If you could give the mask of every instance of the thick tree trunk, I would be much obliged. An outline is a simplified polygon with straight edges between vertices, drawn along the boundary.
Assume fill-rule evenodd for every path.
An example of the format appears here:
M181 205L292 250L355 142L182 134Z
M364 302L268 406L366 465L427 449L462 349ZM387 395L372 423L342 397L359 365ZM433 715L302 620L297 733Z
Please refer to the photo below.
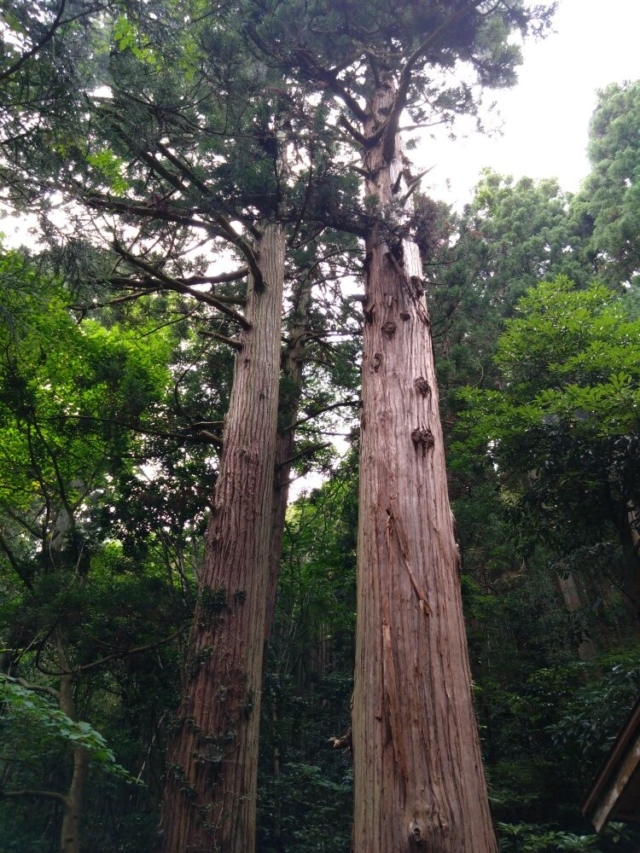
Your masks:
M89 763L87 751L79 746L72 749L73 765L72 776L69 790L64 800L63 816L61 830L61 853L81 853L81 822L83 801L89 769ZM61 675L59 691L60 699L60 708L71 720L76 720L76 709L73 688L73 680L70 674ZM66 671L71 670L62 638L58 635L58 649L61 668Z
M640 535L638 531L638 509L632 501L627 501L619 503L613 520L617 530L622 550L623 561L620 576L620 584L626 606L635 627L636 636L640 636Z
M253 326L241 336L243 346L237 358L221 462L207 535L205 557L191 639L184 693L168 765L162 823L162 850L166 853L251 853L255 846L255 815L260 703L269 554L271 535L284 259L284 234L280 226L268 225L256 250L266 286L258 291L249 281L247 316Z
M309 323L309 313L313 281L308 275L301 283L292 315L289 343L282 357L282 381L278 413L278 429L276 441L276 459L269 568L269 577L266 602L265 639L269 639L274 616L282 550L285 520L288 503L292 456L295 443L295 431L292 427L298 416L301 395L305 348Z
M471 680L460 592L459 561L448 498L443 442L429 321L421 284L421 263L416 245L393 234L391 204L402 167L397 139L392 153L382 139L365 154L366 195L377 198L383 223L373 228L367 240L363 346L356 658L353 718L355 797L353 849L357 853L398 853L421 850L443 853L492 853L498 849L490 815L471 690ZM389 114L395 94L392 84L380 86L370 107L372 120L365 129L370 139Z
M566 607L568 612L578 620L584 609L583 599L574 575L571 571L558 573L558 585ZM578 651L578 655L581 660L586 662L594 660L597 655L597 651L594 642L584 628L580 627L579 634L577 637Z

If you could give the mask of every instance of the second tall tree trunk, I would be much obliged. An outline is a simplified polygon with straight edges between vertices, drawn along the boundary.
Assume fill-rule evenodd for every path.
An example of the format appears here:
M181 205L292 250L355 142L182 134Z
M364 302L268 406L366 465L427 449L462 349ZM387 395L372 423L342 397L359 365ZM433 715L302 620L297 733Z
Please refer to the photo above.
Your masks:
M282 227L268 224L255 250L265 285L258 290L250 279L246 314L252 328L242 334L224 437L224 444L207 535L205 557L187 664L186 681L168 766L162 824L162 850L166 853L251 853L255 846L255 818L260 702L271 533L280 356L285 243Z

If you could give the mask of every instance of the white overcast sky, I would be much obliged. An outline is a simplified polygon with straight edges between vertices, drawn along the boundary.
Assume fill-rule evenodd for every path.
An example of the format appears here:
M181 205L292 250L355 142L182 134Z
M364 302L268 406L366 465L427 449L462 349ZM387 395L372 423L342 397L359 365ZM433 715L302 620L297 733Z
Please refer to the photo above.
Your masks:
M494 92L503 124L503 136L490 138L474 133L465 139L426 141L412 157L434 167L425 181L433 195L458 204L469 200L482 168L488 166L503 174L536 178L557 177L564 190L576 191L589 169L586 153L588 124L596 102L596 91L613 82L640 79L640 0L560 0L553 33L543 41L524 45L524 61L519 70L519 82L514 89Z

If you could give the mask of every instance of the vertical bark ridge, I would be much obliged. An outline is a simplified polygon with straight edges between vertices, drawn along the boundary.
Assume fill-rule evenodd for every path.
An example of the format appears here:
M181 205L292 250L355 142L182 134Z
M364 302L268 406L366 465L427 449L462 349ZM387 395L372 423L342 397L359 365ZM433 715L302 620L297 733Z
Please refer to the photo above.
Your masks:
M162 850L166 853L251 853L255 846L255 816L260 703L271 528L276 436L284 258L284 231L273 223L265 228L256 250L265 286L258 288L249 280L247 315L252 327L241 335L242 348L237 356L221 461L206 538L205 558L191 637L183 699L180 707L168 765L163 814Z

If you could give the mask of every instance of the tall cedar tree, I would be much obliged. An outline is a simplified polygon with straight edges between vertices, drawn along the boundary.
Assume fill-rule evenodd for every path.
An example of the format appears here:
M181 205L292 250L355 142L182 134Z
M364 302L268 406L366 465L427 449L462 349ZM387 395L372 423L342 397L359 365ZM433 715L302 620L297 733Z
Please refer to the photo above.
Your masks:
M39 114L35 99L32 125L20 111L7 109L7 174L16 197L35 199L43 183L77 202L68 215L78 220L80 233L110 234L115 257L98 271L107 285L131 290L124 300L170 290L207 307L211 315L205 335L238 351L233 388L222 441L210 432L215 425L189 423L191 429L223 446L183 687L183 698L172 741L163 814L163 850L250 850L254 847L257 751L263 642L275 596L275 567L282 538L270 523L283 524L287 475L286 459L281 459L276 506L273 501L286 225L290 231L289 250L301 249L322 231L326 195L337 206L342 192L331 158L332 140L308 127L306 105L273 83L268 67L246 52L237 37L216 17L203 16L201 5L175 10L131 3L128 11L85 31L81 42L75 29L65 29L68 61L74 73L74 87L63 87L67 101L62 121L55 113ZM194 259L195 234L205 235L201 245L211 252L225 245L241 258L242 268L231 273L209 274L205 260ZM290 456L298 393L295 393L279 449ZM296 364L303 341L288 347L289 380L301 382ZM301 169L288 170L286 153L293 140ZM234 283L249 275L246 298ZM27 128L30 145L26 147L18 131ZM299 337L305 333L299 322L292 331Z
M425 304L419 248L413 238L421 223L409 204L415 181L401 147L399 125L405 108L418 123L477 109L476 95L469 84L447 88L447 75L458 71L481 85L510 85L520 53L508 36L515 30L523 34L544 29L553 9L498 2L355 3L321 0L311 5L255 3L254 21L246 27L256 45L296 75L301 85L332 94L341 112L336 121L359 151L365 198L370 216L366 233L358 558L358 607L353 725L355 800L353 848L357 853L382 853L422 848L455 853L497 850L488 804L473 705L459 582L458 557L448 499L444 452L428 312Z
M267 227L259 243L260 269L265 282L260 286L250 277L246 314L251 326L241 334L221 459L207 534L204 565L189 646L189 665L168 769L163 812L163 851L253 850L255 843L255 799L259 728L259 716L271 532L280 360L280 325L284 271L284 230L276 224Z

